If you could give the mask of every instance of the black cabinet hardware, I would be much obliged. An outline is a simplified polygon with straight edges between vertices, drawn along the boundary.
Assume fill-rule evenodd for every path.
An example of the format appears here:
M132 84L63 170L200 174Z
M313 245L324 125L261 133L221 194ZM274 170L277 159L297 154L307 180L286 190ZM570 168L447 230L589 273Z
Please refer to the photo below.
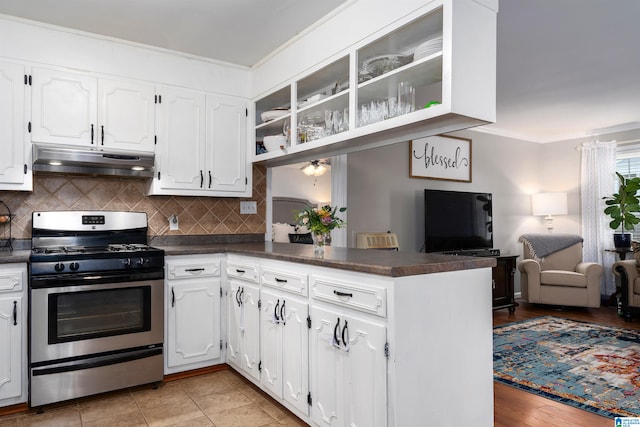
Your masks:
M283 279L275 278L275 281L279 283L287 283L287 279Z
M13 304L13 324L16 325L17 325L17 301L14 301Z
M171 296L172 294L171 306L174 307L175 305L175 297L174 288L171 288Z
M185 269L186 272L198 272L205 271L205 268L188 268L190 269Z
M201 179L200 184L200 188L203 188L204 181L204 177L203 172L204 171L200 170L200 177Z
M240 269L236 269L236 272L241 274L245 273L245 270Z
M280 310L280 319L284 325L285 324L286 324L285 314L286 315L285 309L285 305L286 301L284 299L283 301Z
M338 296L347 297L353 297L353 294L351 293L347 293L335 290L334 289L333 293Z
M278 310L280 303L279 299L278 298L276 306L274 308L274 317L277 323L280 319L278 315Z
M27 164L24 164L24 174L26 175L28 171L28 167Z
M237 291L235 297L237 303L240 308L241 305L241 300L239 299L240 291L241 288L239 287L238 286Z
M208 171L209 182L208 187L210 189L212 185L212 176L211 171Z
M27 125L28 131L30 134L31 132L31 122L28 122L28 127Z
M91 124L91 144L93 144L94 140L94 126L95 125Z
M104 127L105 126L101 125L101 145L104 145Z
M337 332L339 328L340 320L338 317L335 325L333 334L334 338L334 341L336 345L340 346L340 340L338 336L337 337Z
M343 327L341 336L343 344L345 347L345 349L349 342L348 327L348 323L345 319L345 322L344 327ZM345 337L346 334L346 339Z

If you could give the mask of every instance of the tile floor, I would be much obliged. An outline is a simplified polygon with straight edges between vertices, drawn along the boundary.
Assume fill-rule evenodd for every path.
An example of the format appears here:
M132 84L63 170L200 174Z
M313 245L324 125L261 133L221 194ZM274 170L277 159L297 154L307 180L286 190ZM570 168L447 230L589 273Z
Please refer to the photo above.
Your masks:
M264 393L232 370L226 370L194 377L163 383L155 390L145 387L115 392L91 398L86 398L47 408L44 413L38 414L34 411L18 414L0 416L0 427L37 426L47 427L96 426L174 426L195 427L204 426L227 427L253 427L302 426L306 425Z

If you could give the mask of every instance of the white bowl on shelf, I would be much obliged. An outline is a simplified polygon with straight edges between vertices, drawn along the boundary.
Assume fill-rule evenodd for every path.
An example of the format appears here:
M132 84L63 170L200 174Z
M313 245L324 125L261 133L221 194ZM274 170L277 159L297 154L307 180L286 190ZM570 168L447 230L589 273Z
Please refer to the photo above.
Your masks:
M277 151L281 149L281 147L286 146L287 138L285 135L275 135L271 136L265 136L263 139L263 144L267 151L270 152Z

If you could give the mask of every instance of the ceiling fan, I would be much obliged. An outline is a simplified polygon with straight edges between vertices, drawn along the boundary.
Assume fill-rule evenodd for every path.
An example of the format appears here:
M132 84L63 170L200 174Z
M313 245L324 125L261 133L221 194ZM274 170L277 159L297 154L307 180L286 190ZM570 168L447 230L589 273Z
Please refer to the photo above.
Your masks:
M300 169L305 175L310 176L320 176L327 172L328 170L327 166L330 166L330 159L322 159L320 160L315 160L308 162L303 166Z

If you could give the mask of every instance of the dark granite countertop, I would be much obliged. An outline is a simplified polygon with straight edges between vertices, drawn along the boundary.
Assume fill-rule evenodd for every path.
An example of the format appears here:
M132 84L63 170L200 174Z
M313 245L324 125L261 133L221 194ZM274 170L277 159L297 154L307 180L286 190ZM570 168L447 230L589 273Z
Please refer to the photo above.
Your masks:
M473 257L449 255L359 249L335 247L327 247L323 257L314 257L312 245L264 242L254 243L221 243L194 245L158 245L168 256L177 255L223 253L233 253L277 260L294 262L393 277L397 277L489 267L493 267L497 264L494 257Z
M165 250L166 256L176 255L232 253L276 260L287 261L392 277L397 277L489 267L493 267L497 264L495 258L487 257L475 257L375 250L334 247L327 247L323 257L314 257L312 245L247 241L236 239L228 243L194 239L197 244L185 244L185 240L175 241L153 241L154 246ZM7 250L0 251L0 264L25 262L29 261L30 249L20 247L11 251Z

